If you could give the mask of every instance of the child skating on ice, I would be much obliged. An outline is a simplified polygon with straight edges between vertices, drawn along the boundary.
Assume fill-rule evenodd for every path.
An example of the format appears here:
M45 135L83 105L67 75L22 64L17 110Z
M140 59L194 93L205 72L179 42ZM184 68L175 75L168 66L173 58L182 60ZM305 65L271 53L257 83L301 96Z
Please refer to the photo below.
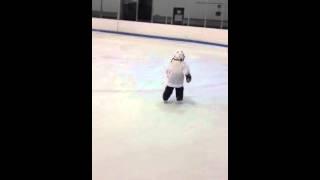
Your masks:
M183 99L184 85L183 87L184 81L184 77L186 77L186 79L187 83L191 82L191 75L190 70L186 62L184 61L185 57L183 51L177 51L171 61L167 69L166 70L166 76L167 78L166 87L163 94L163 99L166 104L167 101L170 97L174 89L175 89L176 93L176 100L180 103Z

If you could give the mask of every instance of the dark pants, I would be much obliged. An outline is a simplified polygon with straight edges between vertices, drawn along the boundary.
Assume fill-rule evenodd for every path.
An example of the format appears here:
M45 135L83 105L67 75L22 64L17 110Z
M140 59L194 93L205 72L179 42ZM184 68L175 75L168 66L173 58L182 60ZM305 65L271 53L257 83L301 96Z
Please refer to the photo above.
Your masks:
M176 91L176 97L177 101L182 101L183 99L183 94L184 88L182 87L178 88L173 88L173 87L166 86L165 90L163 94L163 100L166 101L168 100L171 95L173 91L173 89L177 90Z

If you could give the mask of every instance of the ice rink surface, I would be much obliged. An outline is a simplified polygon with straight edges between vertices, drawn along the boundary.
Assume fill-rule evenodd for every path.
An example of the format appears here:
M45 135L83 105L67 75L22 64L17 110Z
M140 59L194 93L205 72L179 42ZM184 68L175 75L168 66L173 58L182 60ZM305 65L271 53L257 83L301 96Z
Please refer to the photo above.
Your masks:
M228 174L228 48L194 43L156 39L98 32L92 32L92 40L93 50L92 54L93 87L92 91L93 115L93 145L92 149L93 167L93 180L228 180ZM162 98L164 87L165 68L174 54L176 50L183 50L192 75L192 80L190 84L185 83L184 102L180 104L175 103L175 93L170 97L168 105L163 103Z

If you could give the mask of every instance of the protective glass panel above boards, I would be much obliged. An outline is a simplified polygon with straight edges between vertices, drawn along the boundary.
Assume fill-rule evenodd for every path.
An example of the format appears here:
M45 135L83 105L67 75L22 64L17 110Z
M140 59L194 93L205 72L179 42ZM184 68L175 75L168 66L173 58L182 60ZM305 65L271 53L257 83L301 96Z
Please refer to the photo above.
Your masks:
M124 20L155 23L180 25L185 26L191 26L209 28L228 29L228 0L92 0L92 17L93 17Z

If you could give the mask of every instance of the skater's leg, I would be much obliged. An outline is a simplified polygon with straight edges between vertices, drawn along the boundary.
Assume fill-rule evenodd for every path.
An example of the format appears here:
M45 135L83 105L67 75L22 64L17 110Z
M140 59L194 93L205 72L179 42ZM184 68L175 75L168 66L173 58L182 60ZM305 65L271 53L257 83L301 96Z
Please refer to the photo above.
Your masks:
M168 86L167 85L163 94L163 100L166 101L168 100L172 93L174 88Z
M181 88L176 88L176 97L177 101L182 101L183 99L183 95L184 87L179 87Z

